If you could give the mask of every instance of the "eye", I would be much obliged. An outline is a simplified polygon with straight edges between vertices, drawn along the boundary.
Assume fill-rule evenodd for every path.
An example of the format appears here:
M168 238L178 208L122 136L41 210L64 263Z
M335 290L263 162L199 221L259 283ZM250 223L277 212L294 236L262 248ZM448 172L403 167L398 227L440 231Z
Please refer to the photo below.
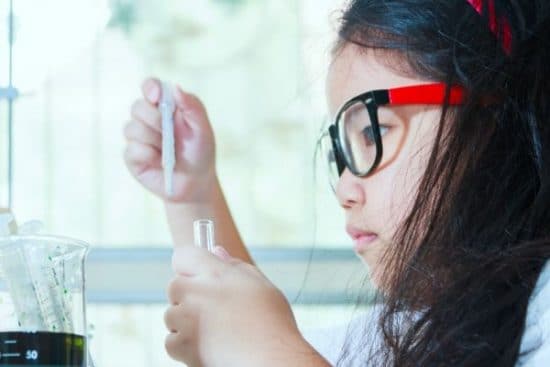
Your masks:
M363 129L362 133L365 139L366 144L368 145L372 145L376 144L375 135L374 130L372 126L368 126ZM388 132L390 128L388 126L380 125L379 128L381 137L382 137Z

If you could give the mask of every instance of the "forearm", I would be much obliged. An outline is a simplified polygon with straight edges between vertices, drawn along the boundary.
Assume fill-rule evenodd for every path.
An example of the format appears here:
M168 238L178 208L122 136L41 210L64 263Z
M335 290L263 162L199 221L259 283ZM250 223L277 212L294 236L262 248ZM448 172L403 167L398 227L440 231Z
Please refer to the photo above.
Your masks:
M253 262L243 242L233 219L222 191L221 186L217 178L212 187L209 201L188 203L166 203L165 208L167 219L172 236L173 241L175 246L189 244L193 244L194 240L193 235L193 222L198 219L212 219L215 224L215 237L216 245L223 246L231 255L249 263Z
M243 361L242 366L249 366L278 367L331 367L330 363L324 358L308 343L301 337L289 344L289 340L281 341L281 345L272 345L262 356L259 350L256 354L255 352L256 358L252 358L254 361Z
M310 350L305 353L301 354L297 354L289 355L285 358L281 358L280 360L274 360L270 363L263 364L264 367L325 367L332 367L329 362L314 350Z

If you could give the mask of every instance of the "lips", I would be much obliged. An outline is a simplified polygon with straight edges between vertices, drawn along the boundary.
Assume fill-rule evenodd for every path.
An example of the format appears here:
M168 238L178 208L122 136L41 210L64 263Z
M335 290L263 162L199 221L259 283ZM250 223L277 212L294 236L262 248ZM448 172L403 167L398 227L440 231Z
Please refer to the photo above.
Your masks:
M349 226L345 229L352 239L354 243L354 250L359 253L367 249L378 237L377 233L361 230L351 226Z

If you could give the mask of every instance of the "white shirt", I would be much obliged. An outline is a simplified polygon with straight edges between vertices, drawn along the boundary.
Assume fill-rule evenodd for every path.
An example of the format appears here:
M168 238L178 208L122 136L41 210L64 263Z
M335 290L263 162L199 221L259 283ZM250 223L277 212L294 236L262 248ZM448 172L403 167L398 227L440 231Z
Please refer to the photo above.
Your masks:
M545 264L530 299L527 312L525 329L520 348L519 358L515 367L545 367L550 366L550 261ZM356 318L349 324L330 329L305 331L304 336L309 343L334 366L337 362L345 342L349 344L350 350L370 350L368 345L360 345L364 340L377 341L376 337L370 338L365 334L366 330L375 330L376 316L380 312L376 306L371 311ZM348 367L364 366L368 356L358 356L353 362L347 363ZM374 323L370 328L368 323Z
M520 357L516 365L518 367L529 367L550 366L550 262L547 262L538 280L529 302L524 335L523 334L520 350Z

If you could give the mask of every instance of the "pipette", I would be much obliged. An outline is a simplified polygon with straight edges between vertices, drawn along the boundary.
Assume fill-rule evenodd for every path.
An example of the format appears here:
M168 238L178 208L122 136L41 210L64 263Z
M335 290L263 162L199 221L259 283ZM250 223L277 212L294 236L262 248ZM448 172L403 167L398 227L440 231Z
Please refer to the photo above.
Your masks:
M73 333L74 329L72 310L73 298L71 292L67 291L64 284L66 270L60 249L48 249L32 239L44 226L40 221L29 221L18 227L11 211L0 210L0 236L14 236L14 241L12 245L4 249L4 255L0 257L0 271L5 281L12 300L19 327L31 331L43 331ZM86 367L94 367L94 362L88 348ZM24 240L25 236L29 236L28 240Z
M72 332L73 328L71 312L71 303L70 294L63 291L62 278L64 272L63 263L58 262L58 254L30 240L28 242L22 238L15 240L10 248L5 250L8 255L2 256L0 260L0 267L4 275L14 302L15 310L21 327L31 330L38 330L61 331ZM0 234L5 236L32 235L38 233L42 227L42 223L38 221L27 222L18 227L11 212L3 211L0 215Z
M173 97L173 91L171 85L163 81L162 85L161 100L159 106L162 118L162 165L164 172L165 191L166 195L171 196L173 195L173 173L176 159L175 154L174 131L174 121L173 116L175 109L175 105Z
M212 220L202 219L194 221L194 235L195 245L199 247L204 248L211 252L214 250L215 243L214 240L214 225Z
M46 330L57 332L61 331L68 332L73 332L74 328L71 311L72 298L70 292L64 289L62 277L64 277L64 265L59 254L49 251L45 248L32 243L25 243L22 248L26 271L25 274L20 273L20 281L24 281L29 278L35 292L35 298L38 302L40 314Z

